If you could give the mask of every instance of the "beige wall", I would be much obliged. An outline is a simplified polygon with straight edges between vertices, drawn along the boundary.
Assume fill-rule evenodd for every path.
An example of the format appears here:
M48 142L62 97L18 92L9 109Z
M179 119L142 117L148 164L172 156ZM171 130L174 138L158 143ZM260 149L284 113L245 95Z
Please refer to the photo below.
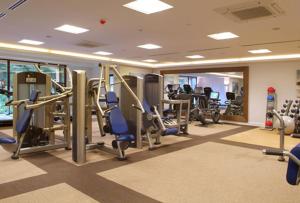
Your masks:
M297 95L296 86L296 70L300 69L300 61L296 62L284 62L262 63L250 64L249 79L250 77L249 86L249 123L258 125L262 125L264 122L266 110L266 92L268 87L272 86L276 89L277 93L278 109L282 106L283 102L287 99L296 99L296 93Z

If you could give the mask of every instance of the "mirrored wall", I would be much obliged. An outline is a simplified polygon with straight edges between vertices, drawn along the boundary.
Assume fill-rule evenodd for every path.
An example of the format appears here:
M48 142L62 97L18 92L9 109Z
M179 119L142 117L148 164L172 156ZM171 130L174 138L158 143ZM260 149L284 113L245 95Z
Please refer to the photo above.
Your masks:
M221 119L243 122L248 122L248 76L249 78L248 67L235 67L233 68L221 68L201 69L165 70L160 73L164 75L165 99L168 99L170 88L172 88L179 94L183 93L192 95L194 99L191 101L193 102L192 106L197 106L199 101L197 98L202 95L206 95L208 100L218 101L218 105L221 115Z

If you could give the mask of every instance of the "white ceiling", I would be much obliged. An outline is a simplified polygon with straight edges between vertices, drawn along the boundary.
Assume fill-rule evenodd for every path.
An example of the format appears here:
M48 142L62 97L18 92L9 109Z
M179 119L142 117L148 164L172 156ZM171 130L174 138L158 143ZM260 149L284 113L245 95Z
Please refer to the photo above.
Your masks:
M0 42L15 43L24 38L46 42L41 47L53 49L91 54L96 51L105 51L114 53L113 57L118 58L139 61L150 58L155 59L162 63L166 62L193 61L184 57L187 55L200 54L209 59L215 59L252 56L246 50L265 48L272 50L272 55L300 53L300 25L298 21L300 17L300 0L276 0L281 8L285 11L285 15L275 18L262 19L244 23L236 23L215 12L214 9L234 4L249 1L247 0L211 0L207 1L193 0L164 0L164 2L171 4L174 8L166 11L150 15L146 15L126 8L122 6L132 0L29 0L24 4L14 11L9 12L5 18L0 19L1 32L0 37ZM68 24L80 26L90 29L92 31L79 35L74 35L56 31L53 29L63 24ZM229 31L241 36L240 38L222 41L213 40L207 37L208 34L215 33ZM163 49L153 50L145 50L135 47L147 43L162 45ZM87 41L100 44L100 48L86 48L75 45L83 41ZM0 0L0 12L6 10L9 4L17 0ZM107 21L107 25L100 25L99 20L104 17ZM255 44L264 44L271 43L274 44L245 46ZM275 32L273 28L281 28Z

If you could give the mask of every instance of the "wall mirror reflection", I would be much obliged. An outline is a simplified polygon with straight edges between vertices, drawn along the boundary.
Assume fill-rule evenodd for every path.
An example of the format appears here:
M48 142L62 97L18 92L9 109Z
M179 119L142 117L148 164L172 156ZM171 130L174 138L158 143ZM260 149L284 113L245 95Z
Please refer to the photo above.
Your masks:
M163 76L164 74L165 99L174 99L176 94L185 94L191 97L191 112L195 111L196 114L191 113L192 119L201 120L201 118L196 116L200 113L197 111L208 111L210 112L204 115L211 118L214 122L218 122L220 120L230 120L234 121L247 122L248 118L248 67L235 68L219 71L219 69L211 69L189 70L180 71L178 70L170 70L162 71Z

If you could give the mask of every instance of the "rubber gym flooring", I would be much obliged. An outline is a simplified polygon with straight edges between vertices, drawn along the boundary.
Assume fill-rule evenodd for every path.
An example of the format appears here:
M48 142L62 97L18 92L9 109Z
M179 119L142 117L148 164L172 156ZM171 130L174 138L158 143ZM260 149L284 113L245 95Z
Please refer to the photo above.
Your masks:
M278 162L275 157L265 156L260 152L265 146L278 147L279 138L275 131L265 131L254 127L225 124L213 125L206 127L190 124L189 135L183 136L170 136L162 138L164 145L153 151L134 149L128 150L128 161L118 161L113 155L98 151L90 151L87 155L88 162L83 165L74 164L71 160L71 151L60 150L24 156L19 160L15 161L10 159L10 155L0 148L0 202L52 202L86 202L117 203L124 202L128 203L167 202L173 203L180 202L262 202L266 203L299 202L300 198L300 188L290 186L286 183L285 178L287 163ZM297 144L299 140L286 137L286 147L290 148ZM10 135L11 129L1 129L1 133ZM98 132L95 126L93 130L95 139L99 139ZM110 142L111 137L107 136L106 143Z

